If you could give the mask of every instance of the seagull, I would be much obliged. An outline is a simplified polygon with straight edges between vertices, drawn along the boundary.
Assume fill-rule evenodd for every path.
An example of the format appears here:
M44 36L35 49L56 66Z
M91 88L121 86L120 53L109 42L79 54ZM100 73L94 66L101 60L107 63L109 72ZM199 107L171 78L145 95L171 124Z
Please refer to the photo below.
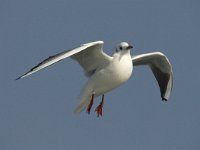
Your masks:
M102 96L102 99L99 105L96 107L95 112L97 113L97 117L102 116L103 112L104 98L104 94L118 87L127 81L131 76L133 71L133 67L143 65L147 65L152 71L158 83L160 89L161 97L163 101L167 101L169 98L171 93L173 82L173 78L172 67L167 57L163 53L159 52L154 52L137 55L131 56L130 52L133 47L126 42L122 42L117 45L114 49L112 56L107 55L103 50L104 41L97 41L84 44L80 46L57 54L49 57L31 69L26 73L15 80L21 79L30 75L49 66L62 60L69 57L78 62L83 69L85 74L89 78L82 90L79 97L79 103L73 112L79 113L86 109L86 111L89 115L93 104L93 102L95 97Z

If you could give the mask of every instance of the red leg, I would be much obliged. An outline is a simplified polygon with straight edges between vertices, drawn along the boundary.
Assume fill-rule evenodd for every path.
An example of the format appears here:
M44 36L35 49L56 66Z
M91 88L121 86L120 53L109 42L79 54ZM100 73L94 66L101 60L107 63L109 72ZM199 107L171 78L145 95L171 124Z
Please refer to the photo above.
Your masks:
M96 113L97 111L97 117L102 116L103 105L104 101L104 93L102 96L102 100L100 104L99 104L95 110Z
M93 104L94 99L94 95L93 93L91 98L90 103L87 109L87 112L89 115Z

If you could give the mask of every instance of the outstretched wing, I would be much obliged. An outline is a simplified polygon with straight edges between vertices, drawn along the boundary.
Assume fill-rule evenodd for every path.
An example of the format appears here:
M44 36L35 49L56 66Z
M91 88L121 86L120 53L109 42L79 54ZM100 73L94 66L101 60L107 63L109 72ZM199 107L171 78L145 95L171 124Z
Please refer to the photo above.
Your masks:
M102 49L104 41L97 41L95 42L87 43L82 45L79 47L69 50L65 51L49 57L28 71L28 72L21 76L16 79L17 80L23 78L32 74L51 65L64 59L68 57L70 57L78 62L83 68L85 72L85 74L89 76L93 74L97 68L101 67L106 64L110 62L111 58L111 57L104 53Z
M143 65L148 65L151 69L155 77L158 82L160 89L162 100L168 101L167 100L169 99L171 92L173 84L173 78L172 67L168 59L163 53L159 52L152 52L154 53L149 53L137 55L132 57L133 64L134 66Z

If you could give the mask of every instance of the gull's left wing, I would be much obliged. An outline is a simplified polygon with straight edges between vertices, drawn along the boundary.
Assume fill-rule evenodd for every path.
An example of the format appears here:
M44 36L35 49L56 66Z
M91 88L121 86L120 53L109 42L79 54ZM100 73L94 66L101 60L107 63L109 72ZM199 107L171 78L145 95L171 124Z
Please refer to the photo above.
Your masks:
M109 63L111 61L111 57L105 53L104 53L102 48L104 42L102 41L97 41L93 42L87 43L73 49L65 51L49 57L28 71L28 72L21 76L16 79L17 80L23 78L32 74L62 60L69 57L73 59L78 62L83 69L86 75L89 76L90 76L98 69Z
M132 56L133 66L144 65L148 65L152 71L155 77L158 82L160 89L162 100L168 101L167 100L169 99L171 92L173 84L173 78L172 67L168 59L163 53L159 52L152 52L154 53L139 54L141 55Z

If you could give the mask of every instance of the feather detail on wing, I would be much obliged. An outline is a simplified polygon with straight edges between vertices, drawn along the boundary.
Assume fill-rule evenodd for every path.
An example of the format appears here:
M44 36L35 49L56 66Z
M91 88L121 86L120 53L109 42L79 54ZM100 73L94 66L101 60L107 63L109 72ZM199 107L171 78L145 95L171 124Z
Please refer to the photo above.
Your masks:
M83 68L85 72L85 74L89 76L90 75L94 72L94 70L101 66L110 61L110 56L109 56L103 52L102 48L103 44L103 41L98 41L94 42L88 43L82 45L79 47L69 50L65 51L49 57L28 71L28 72L21 76L16 79L17 80L23 78L32 74L47 67L68 57L72 57L71 58L76 60Z
M171 92L173 84L173 78L172 67L168 59L163 53L159 52L152 52L154 53L149 53L137 55L132 57L133 64L134 66L143 65L148 65L152 71L155 77L158 82L160 89L162 100L168 101L167 100L169 99Z

